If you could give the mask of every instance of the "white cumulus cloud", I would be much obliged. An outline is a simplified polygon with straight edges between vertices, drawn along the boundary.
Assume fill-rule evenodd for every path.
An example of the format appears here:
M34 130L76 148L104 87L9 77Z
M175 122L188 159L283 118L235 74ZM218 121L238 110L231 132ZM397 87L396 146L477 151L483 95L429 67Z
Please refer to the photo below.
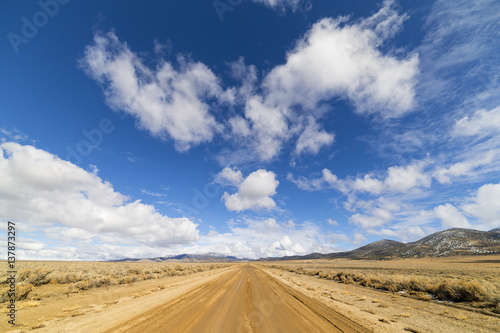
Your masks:
M496 184L488 184L484 185L479 188L475 197L471 198L470 202L466 204L462 207L463 211L479 219L481 223L493 228L500 226L500 183Z
M13 220L24 224L23 228L40 227L55 231L59 236L63 235L68 240L102 240L106 237L114 237L122 244L139 244L168 247L178 244L186 244L196 241L199 237L197 225L187 218L170 218L161 214L151 205L144 204L139 201L130 201L128 197L114 190L110 183L99 178L96 170L89 172L69 162L62 160L56 156L35 147L11 142L0 144L0 219Z
M335 136L322 130L321 131L319 126L312 116L308 118L308 122L305 128L298 138L296 146L295 151L299 155L303 153L308 152L316 155L323 146L327 146L332 144Z
M358 245L359 245L366 241L368 239L365 237L360 233L355 233L354 235L353 244Z
M442 222L442 226L446 228L470 228L471 226L466 217L454 206L448 203L447 204L438 206L434 208L434 212L435 216L439 218Z
M210 112L211 106L208 102L209 99L215 99L220 102L231 102L232 96L230 91L223 91L214 73L205 65L179 56L179 68L175 69L171 63L163 61L155 70L149 69L137 55L131 51L126 43L120 42L114 32L110 32L104 35L98 33L94 38L94 43L88 46L85 51L85 55L80 62L82 66L88 74L102 85L108 106L116 110L120 110L132 115L137 119L140 127L149 131L153 136L162 138L169 137L174 140L176 149L180 151L187 151L191 146L212 140L215 131L219 130L220 126Z
M228 185L239 186L243 181L243 175L241 171L234 168L225 167L222 171L217 174L214 181L222 185Z
M415 163L417 164L412 164L402 167L397 166L388 168L388 177L385 179L384 184L389 191L396 192L404 192L410 190L414 188L421 187L428 188L431 184L431 177L427 173L423 172L424 163Z
M477 111L470 117L466 116L457 121L453 129L454 134L458 136L472 136L476 135L480 136L484 136L492 134L498 134L500 131L500 106L488 111L483 109Z
M298 224L290 223L290 221L284 222L270 218L259 220L245 218L241 221L233 221L227 225L230 231L223 233L212 232L205 236L202 236L199 241L195 245L169 250L169 253L191 253L210 252L223 253L245 258L262 258L274 256L278 256L301 255L314 252L329 253L342 249L321 245L321 241L323 233L316 224L308 223L302 223Z
M139 127L145 129L153 136L163 139L170 138L178 151L186 151L193 146L209 142L217 135L234 142L240 151L226 155L226 160L241 160L243 154L247 159L255 158L246 151L253 150L260 161L269 161L280 154L285 144L296 138L294 153L300 155L305 153L316 154L334 141L334 133L322 129L320 120L330 108L325 103L334 98L344 99L353 104L356 113L378 114L385 118L403 115L413 109L415 77L418 73L418 56L413 54L396 57L391 50L382 50L383 44L401 30L406 16L398 14L393 1L385 1L377 13L365 19L351 22L345 17L322 19L314 24L287 55L284 64L274 67L261 80L255 65L246 66L243 57L229 65L233 76L241 85L226 89L210 68L201 62L196 62L179 54L176 64L158 58L156 69L151 67L112 32L95 34L93 43L87 46L80 64L89 76L101 84L108 105L115 110L123 111L137 119ZM300 0L254 0L275 8L296 8ZM228 106L235 111L228 116L219 111Z
M373 229L377 227L380 227L391 221L393 217L393 211L385 207L377 207L370 210L371 215L369 215L358 213L352 215L349 219L350 222L363 228L368 230Z
M392 37L400 30L405 17L398 14L393 5L394 1L385 1L383 7L373 16L358 23L347 24L347 18L325 18L315 24L297 44L294 50L288 54L286 63L273 69L264 79L263 86L270 92L267 98L269 105L300 105L306 109L313 110L320 102L336 97L344 97L353 103L359 113L379 113L386 117L400 116L412 109L415 95L414 88L418 71L418 56L414 54L400 60L392 56L383 54L379 49L385 40Z
M404 166L393 166L388 168L386 177L376 177L372 174L367 174L352 178L340 179L328 169L323 169L321 178L301 178L295 179L290 173L287 178L301 188L308 190L319 190L325 188L336 188L345 194L354 193L366 193L372 195L378 195L386 193L402 193L416 189L430 187L433 178L424 169L427 163L420 161Z
M232 194L224 193L222 199L225 203L226 208L231 211L255 210L264 209L272 209L276 207L276 203L271 197L275 195L279 182L276 178L276 174L271 171L267 171L263 169L260 169L251 173L238 187L237 193Z
M257 97L254 97L248 101L245 108L245 115L252 125L253 137L255 141L255 149L261 160L265 161L271 159L279 154L283 143L290 135L286 116L285 115L282 110L267 105L262 102L261 98Z

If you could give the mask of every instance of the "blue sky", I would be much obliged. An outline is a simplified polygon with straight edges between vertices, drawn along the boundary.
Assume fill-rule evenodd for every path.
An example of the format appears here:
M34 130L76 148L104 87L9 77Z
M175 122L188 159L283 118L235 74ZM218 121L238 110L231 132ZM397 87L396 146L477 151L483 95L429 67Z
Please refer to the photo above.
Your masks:
M152 257L183 253L215 252L250 258L348 250L385 237L406 242L455 226L487 230L500 226L500 3L493 1L314 1L302 0L190 1L162 2L41 0L37 1L3 1L0 5L0 59L0 220L17 222L20 259L102 260L126 257Z

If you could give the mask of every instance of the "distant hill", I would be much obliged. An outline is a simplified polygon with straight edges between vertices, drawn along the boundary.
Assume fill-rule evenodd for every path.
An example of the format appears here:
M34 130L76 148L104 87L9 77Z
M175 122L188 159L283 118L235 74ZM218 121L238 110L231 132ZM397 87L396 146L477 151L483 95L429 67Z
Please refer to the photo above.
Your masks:
M356 259L379 259L452 256L500 253L500 227L487 231L481 231L470 229L454 228L443 231L437 232L414 242L406 243L385 239L374 242L350 251L326 254L315 253L299 256L300 255L291 256L262 258L257 260L275 261L276 260L300 260L345 258ZM252 260L246 258L242 259L232 256L211 252L209 253L188 254L151 258L128 258L111 261L126 262L163 262L167 261L188 262L227 262L248 261Z
M444 256L476 254L500 253L500 233L497 231L490 231L486 232L469 229L464 229L454 228L433 234L413 243L409 243L401 255L405 257L420 256Z
M242 261L247 259L240 259L236 257L232 256L228 256L223 254L213 253L202 253L198 254L179 254L181 255L162 257L152 259L158 261L168 261L175 260L189 262L213 262L218 261L216 262L227 261Z
M224 262L241 261L245 261L249 259L240 259L236 257L232 256L228 256L223 254L213 253L200 253L198 254L183 254L172 256L161 257L151 258L129 258L114 260L110 260L117 262L161 262L168 261L191 262Z
M350 259L379 259L402 258L425 257L435 257L483 254L500 253L500 228L496 228L489 231L481 231L470 229L454 228L432 234L417 241L408 243L404 243L385 239L371 243L351 251L326 254L314 253L302 256L295 256L264 258L258 260L296 260L319 259L352 258Z

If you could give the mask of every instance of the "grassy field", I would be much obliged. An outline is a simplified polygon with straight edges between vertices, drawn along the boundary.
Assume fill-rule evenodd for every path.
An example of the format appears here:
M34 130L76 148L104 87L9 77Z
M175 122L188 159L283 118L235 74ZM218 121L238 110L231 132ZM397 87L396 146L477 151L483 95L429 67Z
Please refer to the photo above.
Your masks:
M483 310L492 313L500 314L500 255L475 256L444 258L407 259L384 261L360 260L318 260L275 262L262 263L262 265L302 275L314 276L344 284L354 284L380 290L429 301L448 302Z
M45 297L57 294L64 294L77 293L85 290L107 286L126 284L140 281L156 279L171 276L180 276L219 268L228 265L223 263L205 263L201 264L195 263L147 262L64 262L20 261L18 265L16 296L16 301L29 301L33 304ZM9 288L7 282L8 274L4 268L0 273L0 304L8 300L8 292ZM7 263L0 263L1 267L7 267Z

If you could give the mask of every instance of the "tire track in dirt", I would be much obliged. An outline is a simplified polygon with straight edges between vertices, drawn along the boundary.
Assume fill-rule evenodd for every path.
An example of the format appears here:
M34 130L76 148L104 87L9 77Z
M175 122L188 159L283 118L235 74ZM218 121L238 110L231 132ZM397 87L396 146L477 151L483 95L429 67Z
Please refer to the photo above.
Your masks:
M231 271L175 300L162 305L143 315L135 317L108 331L109 333L114 332L142 333L147 332L218 332L361 332L371 331L340 314L323 304L280 282L262 270L248 263L235 271Z

